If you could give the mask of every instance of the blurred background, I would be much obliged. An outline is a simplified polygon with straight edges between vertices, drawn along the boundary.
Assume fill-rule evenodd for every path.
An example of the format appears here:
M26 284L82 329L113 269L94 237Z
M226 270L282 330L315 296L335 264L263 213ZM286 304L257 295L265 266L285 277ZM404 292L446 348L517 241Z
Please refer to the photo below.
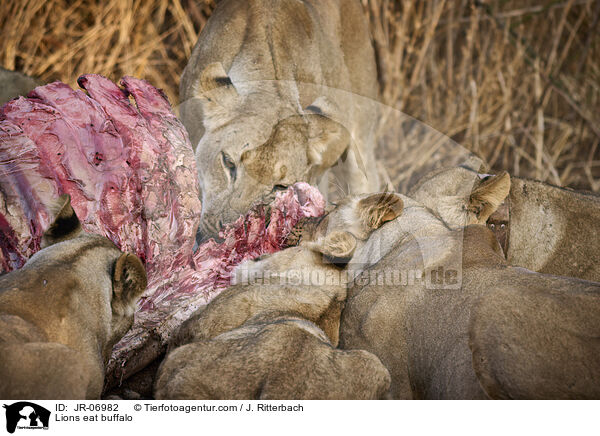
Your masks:
M600 0L426 0L361 0L371 28L377 57L382 101L432 127L483 158L493 170L505 169L518 176L541 179L557 185L600 192ZM78 75L97 72L117 82L124 74L140 77L163 89L173 105L177 106L179 79L199 33L215 6L215 0L3 0L0 10L0 65L48 81L60 80L75 88ZM406 178L400 169L408 160L399 142L389 141L379 145L395 184L400 187ZM431 159L430 154L419 152L420 160Z

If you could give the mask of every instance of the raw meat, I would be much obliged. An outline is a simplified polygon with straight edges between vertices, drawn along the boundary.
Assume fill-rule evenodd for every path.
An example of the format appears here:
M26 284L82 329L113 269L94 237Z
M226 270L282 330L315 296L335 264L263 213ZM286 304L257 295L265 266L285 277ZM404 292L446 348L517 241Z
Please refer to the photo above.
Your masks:
M279 193L272 205L257 205L234 223L225 227L220 236L224 242L206 241L194 254L193 247L201 210L194 156L185 129L172 112L169 103L161 92L143 80L125 76L121 81L122 88L99 75L85 75L78 80L85 93L58 82L37 88L28 95L7 103L0 111L0 269L5 272L21 267L32 254L39 250L41 236L50 219L49 206L59 194L71 194L72 204L86 231L105 235L123 250L135 253L144 261L148 275L148 287L141 300L133 328L114 349L107 370L106 384L111 386L141 369L159 355L173 329L229 284L232 268L244 260L282 249L289 231L301 218L322 215L325 204L319 191L301 182Z

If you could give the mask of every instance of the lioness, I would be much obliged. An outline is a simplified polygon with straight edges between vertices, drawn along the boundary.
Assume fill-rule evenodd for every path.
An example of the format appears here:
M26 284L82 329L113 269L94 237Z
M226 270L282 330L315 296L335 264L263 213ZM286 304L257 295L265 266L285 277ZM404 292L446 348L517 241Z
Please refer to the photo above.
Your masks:
M380 187L380 176L374 157L374 132L377 115L372 105L379 95L374 53L361 6L357 0L224 0L219 3L203 30L181 78L180 93L180 116L189 133L196 155L202 199L201 233L205 236L215 236L222 224L236 218L258 200L268 203L276 192L300 180L316 185L327 170L338 162L336 182L342 190L357 193L376 192Z
M365 238L374 230L400 213L402 204L386 194L376 194L357 202L347 203L322 220L352 221L352 226L342 230L312 232L316 225L306 225L300 245L238 266L236 283L218 296L183 325L172 341L169 353L159 369L155 385L155 397L161 399L317 399L338 398L368 399L384 397L389 387L389 374L376 357L364 351L336 351L342 305L346 295L346 280L337 264L343 264L351 257L356 245L355 232Z
M113 346L131 326L136 302L146 286L146 271L136 255L121 252L107 238L83 232L80 223L71 206L69 195L62 195L59 200L56 217L42 238L42 250L33 255L22 268L0 277L0 397L7 399L27 398L46 399L99 399L104 379L104 368Z
M494 187L497 200L492 203L497 208L507 194L502 223L505 227L505 241L506 255L508 263L544 273L581 278L600 282L600 195L557 187L543 182L512 177L505 173L492 177L481 178L476 171L467 168L458 167L434 172L422 179L408 194L432 209L451 227L463 226L467 217L467 223L485 223L492 213L482 209L478 197L479 193L489 185ZM479 212L480 217L475 217L474 212Z
M402 215L374 232L365 243L359 245L349 263L357 265L356 277L349 289L340 327L340 347L346 349L363 349L377 355L388 369L392 378L391 393L394 398L447 399L519 398L600 398L600 346L597 339L600 334L600 285L582 280L541 274L508 265L494 235L483 225L474 224L462 229L451 229L427 207L407 197L402 197L405 206ZM502 184L500 178L478 190L479 207L473 213L475 219L481 219L483 213L492 213L498 200L498 184ZM400 272L419 272L412 275Z

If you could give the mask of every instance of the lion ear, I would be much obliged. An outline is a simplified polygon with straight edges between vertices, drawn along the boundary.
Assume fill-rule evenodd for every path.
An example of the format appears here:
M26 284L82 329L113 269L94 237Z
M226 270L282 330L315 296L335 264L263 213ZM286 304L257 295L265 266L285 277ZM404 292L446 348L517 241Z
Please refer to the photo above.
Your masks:
M373 194L361 199L357 204L358 214L361 220L369 229L374 230L380 227L385 223L394 219L401 215L403 208L403 201L397 194L391 193L380 193Z
M510 193L510 189L511 183L509 174L506 172L490 177L483 181L470 195L468 209L476 215L478 224L481 224L486 222L490 215L494 213Z
M356 238L351 233L344 231L333 231L325 236L325 237L315 242L308 242L307 247L314 251L321 253L329 260L336 265L345 265L352 257L357 246Z
M51 208L54 213L54 220L43 234L41 242L41 249L63 241L77 237L81 233L82 229L81 224L71 205L71 197L67 194L62 194Z
M138 257L130 253L124 253L115 261L112 280L113 284L113 297L111 305L114 313L119 314L125 314L129 311L134 312L135 304L146 288L147 284L147 277L145 268Z
M309 132L307 155L309 163L319 168L328 168L333 166L350 144L351 140L351 136L349 132L342 124L335 120L335 115L338 110L334 104L326 97L320 97L304 109L304 115L308 122Z
M306 157L302 148L298 146L306 137L306 127L304 122L299 116L295 115L279 121L273 128L270 136L264 143L243 152L240 159L248 175L263 185L272 186L279 184L288 184L300 178L303 174L295 170L289 163L294 162L298 168L306 168Z

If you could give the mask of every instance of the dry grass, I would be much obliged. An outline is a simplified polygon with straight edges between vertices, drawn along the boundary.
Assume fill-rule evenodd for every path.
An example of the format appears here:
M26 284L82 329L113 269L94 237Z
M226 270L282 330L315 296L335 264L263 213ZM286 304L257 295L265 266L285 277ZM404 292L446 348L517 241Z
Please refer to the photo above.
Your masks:
M145 78L156 86L165 90L172 103L177 103L179 77L197 39L197 34L214 7L213 1L173 0L45 0L6 0L0 7L0 64L6 68L19 70L46 81L61 80L76 88L76 78L85 73L99 73L116 81L126 74Z
M440 131L483 157L495 169L506 169L517 175L541 178L557 184L600 191L600 35L599 28L600 0L427 0L362 0L370 20L378 57L383 100ZM179 77L200 30L214 6L213 0L108 0L104 1L32 0L5 0L0 8L0 65L10 69L17 69L45 80L61 80L75 87L78 75L90 72L100 73L116 80L126 73L145 78L166 91L172 103L176 104ZM399 147L385 150L389 157L388 162L408 160ZM394 181L400 184L407 177L397 173ZM419 159L425 159L429 154L420 152Z
M493 169L508 169L512 174L543 179L559 185L567 185L600 191L600 157L598 146L600 139L600 34L599 30L600 0L551 1L547 0L492 1L460 0L455 1L363 0L363 4L368 11L378 57L384 102L426 123L483 157ZM388 151L388 162L402 157ZM398 174L395 183L403 182Z

